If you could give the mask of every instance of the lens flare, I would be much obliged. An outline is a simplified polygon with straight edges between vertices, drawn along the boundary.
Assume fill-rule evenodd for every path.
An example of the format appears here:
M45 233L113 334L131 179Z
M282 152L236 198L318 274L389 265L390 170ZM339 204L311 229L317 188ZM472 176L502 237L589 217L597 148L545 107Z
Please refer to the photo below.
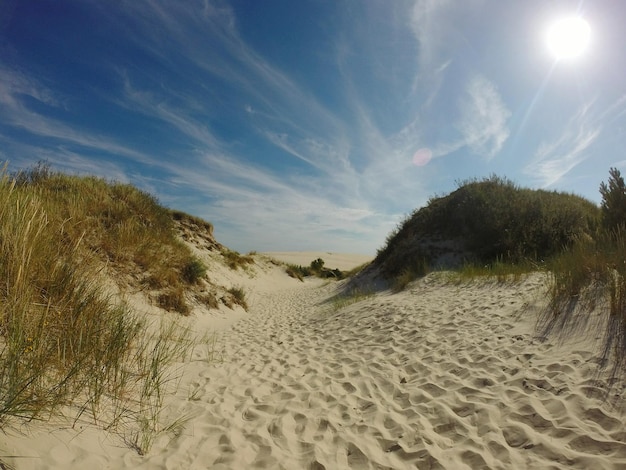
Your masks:
M427 148L422 148L417 150L413 156L412 161L414 165L419 166L424 166L428 164L432 158L432 151Z

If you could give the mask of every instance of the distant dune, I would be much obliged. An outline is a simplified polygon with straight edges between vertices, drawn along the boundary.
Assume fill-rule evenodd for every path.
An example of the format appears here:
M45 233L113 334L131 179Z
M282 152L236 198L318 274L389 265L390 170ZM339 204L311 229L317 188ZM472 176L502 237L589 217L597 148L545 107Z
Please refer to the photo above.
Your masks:
M297 251L295 252L265 252L264 254L277 260L285 263L303 266L309 266L312 261L320 258L324 260L325 266L331 269L338 269L343 271L347 271L364 264L372 261L374 256L355 254L351 254L315 251Z

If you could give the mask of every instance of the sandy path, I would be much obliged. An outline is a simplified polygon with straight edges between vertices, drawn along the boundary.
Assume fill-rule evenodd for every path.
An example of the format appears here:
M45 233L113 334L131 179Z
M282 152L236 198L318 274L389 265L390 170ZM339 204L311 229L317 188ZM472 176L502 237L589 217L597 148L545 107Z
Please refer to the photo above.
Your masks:
M191 417L180 434L172 440L160 438L147 456L142 458L113 439L96 438L86 432L66 443L48 446L39 441L40 460L23 468L245 469L249 468L316 469L379 468L460 469L622 469L626 468L626 413L595 399L598 391L591 379L597 358L583 342L559 346L533 339L534 312L525 306L534 304L542 294L542 281L537 275L514 287L492 284L461 286L446 284L430 275L399 294L381 293L335 312L325 301L333 294L334 286L320 281L268 283L250 287L251 313L219 334L218 348L222 361L207 364L200 356L189 364L169 415Z
M623 414L593 398L594 354L574 346L560 347L532 340L532 322L522 317L526 303L536 301L542 282L537 277L517 287L490 285L479 287L441 285L427 278L405 293L395 295L381 294L335 313L319 302L331 295L333 287L314 282L256 294L250 316L222 336L224 363L200 371L190 383L193 397L180 410L195 416L179 439L142 461L144 468L421 468L477 469L482 468L552 468L611 469L626 468L626 433Z

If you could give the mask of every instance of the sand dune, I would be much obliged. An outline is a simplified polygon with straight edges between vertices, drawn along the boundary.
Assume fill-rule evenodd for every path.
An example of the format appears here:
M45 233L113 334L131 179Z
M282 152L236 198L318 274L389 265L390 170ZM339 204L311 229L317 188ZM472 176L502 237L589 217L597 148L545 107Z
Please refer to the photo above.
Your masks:
M626 469L626 411L621 400L608 403L598 398L605 389L593 380L598 357L588 337L561 345L535 338L533 324L544 294L544 279L537 274L514 286L487 282L455 286L436 273L418 281L400 294L380 293L336 311L331 300L338 286L321 280L295 281L267 261L259 261L256 274L241 275L240 282L248 287L250 311L218 333L215 360L208 361L205 353L199 350L189 364L163 418L190 417L177 437L159 437L148 456L141 456L124 446L118 437L86 425L77 436L75 430L30 429L30 436L10 436L1 444L2 454L28 458L2 459L18 468L273 469L378 469L382 468L455 469ZM197 312L197 328L210 328L210 316L223 313ZM623 394L623 389L614 388L611 394Z

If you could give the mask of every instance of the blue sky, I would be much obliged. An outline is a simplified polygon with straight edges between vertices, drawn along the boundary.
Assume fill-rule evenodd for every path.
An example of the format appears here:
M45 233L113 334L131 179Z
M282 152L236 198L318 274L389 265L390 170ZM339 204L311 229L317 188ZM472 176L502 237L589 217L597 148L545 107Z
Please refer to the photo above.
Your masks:
M573 192L600 203L598 188L612 165L626 173L626 27L626 2L614 0L572 1L528 0L233 0L229 1L119 0L1 0L0 5L0 157L13 171L46 159L54 169L79 174L92 174L133 184L156 195L163 204L211 220L219 241L238 251L319 250L374 254L394 226L431 197L455 190L457 181L497 173L525 186ZM574 60L556 60L546 45L547 29L556 19L573 14L586 18L592 31L587 52Z

